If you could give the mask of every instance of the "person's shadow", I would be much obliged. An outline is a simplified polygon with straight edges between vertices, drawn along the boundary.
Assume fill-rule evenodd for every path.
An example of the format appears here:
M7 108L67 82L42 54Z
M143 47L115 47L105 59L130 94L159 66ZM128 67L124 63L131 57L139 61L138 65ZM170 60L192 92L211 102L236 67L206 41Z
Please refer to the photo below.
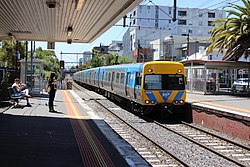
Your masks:
M49 111L50 113L63 114L65 113L58 111Z

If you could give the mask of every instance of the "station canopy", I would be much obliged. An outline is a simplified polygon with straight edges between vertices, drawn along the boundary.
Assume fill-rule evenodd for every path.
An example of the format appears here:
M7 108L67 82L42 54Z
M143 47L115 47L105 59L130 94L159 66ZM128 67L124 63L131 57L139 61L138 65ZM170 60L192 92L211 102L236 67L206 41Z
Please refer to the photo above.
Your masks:
M141 0L0 0L0 40L7 39L23 41L37 41L60 42L67 42L69 39L73 42L89 43L93 41L110 28L141 2Z

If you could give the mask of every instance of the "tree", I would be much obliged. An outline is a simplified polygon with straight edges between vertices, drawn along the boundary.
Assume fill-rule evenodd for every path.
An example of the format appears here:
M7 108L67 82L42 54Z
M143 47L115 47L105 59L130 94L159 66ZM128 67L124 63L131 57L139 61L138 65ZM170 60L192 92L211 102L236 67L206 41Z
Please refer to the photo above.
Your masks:
M16 46L17 46L15 41L7 40L3 40L2 43L3 46L2 47L0 50L0 58L1 66L15 67L16 65ZM25 43L23 42L19 42L18 47L18 52L20 53L20 57L21 59L25 57ZM19 67L19 64L18 65Z
M128 58L129 57L123 56L119 56L118 59L118 63L121 64L126 64L133 63L133 60Z
M92 51L92 58L90 62L91 68L95 67L99 67L104 65L105 58L104 57L99 55L100 52L94 49Z
M241 7L241 6L230 3L229 2L229 6L225 7L230 9L225 11L229 12L228 13L227 19L218 19L213 22L213 24L219 23L219 25L209 31L212 33L211 39L210 37L209 42L212 42L208 49L209 52L212 52L213 49L218 48L219 48L217 55L224 52L223 51L225 48L226 50L222 59L225 60L236 60L236 61L244 54L246 59L249 56L248 49L250 46L250 4L249 0L242 0L242 1L245 6L246 7Z
M49 77L51 72L55 72L57 76L60 76L60 67L58 58L56 56L54 51L50 50L42 50L41 46L40 48L39 46L36 50L36 58L42 60L44 62L43 77L45 79Z

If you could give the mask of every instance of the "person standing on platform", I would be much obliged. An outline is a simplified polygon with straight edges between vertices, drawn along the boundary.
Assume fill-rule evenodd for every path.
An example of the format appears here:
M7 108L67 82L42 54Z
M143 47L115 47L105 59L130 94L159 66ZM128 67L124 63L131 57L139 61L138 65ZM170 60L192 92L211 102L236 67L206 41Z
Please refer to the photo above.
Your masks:
M49 105L48 103L49 107L49 112L56 112L54 109L53 101L54 103L54 101L57 88L57 85L56 74L52 72L50 75L50 77L48 81L48 85L49 91L48 89L49 99Z

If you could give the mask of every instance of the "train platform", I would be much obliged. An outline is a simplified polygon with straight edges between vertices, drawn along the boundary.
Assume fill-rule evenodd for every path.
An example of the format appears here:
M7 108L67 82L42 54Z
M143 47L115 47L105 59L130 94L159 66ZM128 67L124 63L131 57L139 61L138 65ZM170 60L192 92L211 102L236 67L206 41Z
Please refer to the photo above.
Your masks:
M250 98L248 97L241 97L225 95L207 95L201 94L194 92L187 92L187 103L190 104L192 112L192 122L218 131L226 134L230 136L242 139L249 143L250 143Z
M248 97L241 97L225 95L207 95L196 93L188 92L187 95L187 102L192 104L194 106L199 106L208 108L212 110L212 109L221 111L222 112L225 114L238 116L245 120L250 121L250 98Z
M44 94L40 97L34 97L30 99L32 107L27 107L25 99L20 101L20 106L4 108L0 110L0 157L1 167L23 166L27 167L32 166L42 167L46 166L75 167L89 167L136 166L149 166L147 162L125 141L119 136L101 119L97 116L91 108L84 103L84 98L88 98L88 94L82 95L85 97L80 97L72 90L59 90L57 92L54 105L57 112L49 112L47 104L48 102L48 95Z

